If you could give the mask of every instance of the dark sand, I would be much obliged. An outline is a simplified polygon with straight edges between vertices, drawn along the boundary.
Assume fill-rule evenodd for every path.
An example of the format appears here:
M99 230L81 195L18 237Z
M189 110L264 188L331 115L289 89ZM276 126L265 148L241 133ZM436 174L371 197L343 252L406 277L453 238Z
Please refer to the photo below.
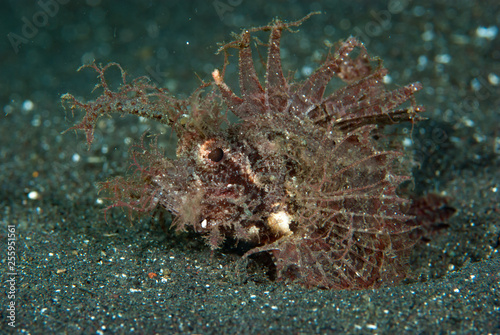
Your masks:
M0 97L3 110L0 125L0 225L1 274L4 291L8 292L7 225L16 226L15 329L8 326L8 296L1 294L0 333L15 331L26 334L78 333L263 333L407 333L500 334L500 211L499 207L500 101L500 5L495 1L388 1L328 1L329 6L319 2L215 1L192 1L190 5L168 5L145 1L114 1L112 5L95 0L50 7L48 16L35 1L9 1L1 3ZM412 133L413 145L406 148L416 154L415 193L435 192L453 197L450 204L459 210L448 227L417 247L411 259L413 279L396 287L355 292L310 290L290 284L270 282L261 269L238 262L239 256L227 250L211 252L200 239L188 234L177 236L171 231L164 232L156 219L142 218L131 225L122 211L114 210L105 222L95 183L127 170L127 149L147 129L164 134L162 143L168 146L168 131L155 124L131 118L102 119L93 146L87 152L83 134L61 133L77 120L61 108L60 95L67 92L90 99L96 76L89 70L75 73L80 64L93 58L100 62L118 61L133 77L145 75L179 95L191 93L199 83L195 74L208 81L211 71L223 64L223 56L216 56L217 42L230 41L230 32L267 23L275 16L295 20L316 9L325 12L308 20L296 34L286 33L283 44L284 67L301 79L327 49L324 45L355 34L365 42L370 53L381 57L390 71L393 87L420 80L425 88L416 99L428 108L427 120L416 125ZM8 41L9 32L24 38L18 50ZM225 6L227 11L220 17L214 5ZM40 25L36 30L22 27L28 22ZM236 73L227 73L236 82Z

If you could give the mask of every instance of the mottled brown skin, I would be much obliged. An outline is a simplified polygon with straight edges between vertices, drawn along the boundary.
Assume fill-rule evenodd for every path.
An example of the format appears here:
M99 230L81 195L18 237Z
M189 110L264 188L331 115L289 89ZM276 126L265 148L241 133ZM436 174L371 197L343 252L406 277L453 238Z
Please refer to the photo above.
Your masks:
M414 103L413 94L422 88L418 82L387 92L382 81L387 72L378 61L369 57L363 45L353 37L344 41L307 80L299 83L288 81L283 74L280 56L280 40L282 32L300 25L309 15L300 21L287 23L276 20L268 26L246 30L234 41L220 48L225 54L231 47L239 51L240 97L224 83L224 69L213 73L214 82L205 84L186 100L177 99L143 79L127 83L123 70L123 86L116 92L109 90L104 78L106 68L90 65L99 73L104 94L95 101L83 103L68 94L62 97L70 109L83 109L86 113L84 120L71 129L84 129L90 146L97 117L112 112L140 115L171 125L178 137L177 160L168 159L154 143L148 148L142 143L132 154L135 173L102 184L112 195L113 207L124 206L132 211L149 212L159 206L175 214L174 224L180 229L189 228L206 236L209 246L215 250L228 237L255 245L244 257L266 251L273 256L277 280L293 280L305 286L335 289L360 289L389 285L406 277L406 255L415 242L410 235L416 224L412 216L405 213L410 201L397 194L398 185L411 178L401 162L403 153L392 150L385 151L375 137L383 125L406 121L415 121L423 108ZM251 49L252 32L270 31L265 81L260 83L254 67ZM325 86L333 79L345 82L344 88L325 96ZM225 113L227 108L240 119L240 123L228 123ZM409 107L397 109L405 101L410 101ZM349 57L355 49L357 57Z

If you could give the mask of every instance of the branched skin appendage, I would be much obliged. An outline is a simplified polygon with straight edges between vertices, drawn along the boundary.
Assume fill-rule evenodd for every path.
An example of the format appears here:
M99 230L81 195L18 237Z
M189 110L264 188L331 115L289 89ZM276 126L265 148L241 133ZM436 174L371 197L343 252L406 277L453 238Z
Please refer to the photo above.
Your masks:
M309 15L300 21L287 23L277 20L267 26L243 31L237 39L219 49L227 55L223 69L213 71L213 82L205 84L186 100L177 99L143 79L127 83L124 70L122 87L115 93L107 87L104 76L107 67L91 66L99 75L104 94L94 102L81 103L68 93L62 97L70 109L80 109L86 112L84 120L71 129L85 130L90 146L97 118L108 113L133 114L157 120L171 126L179 138L176 160L166 158L153 142L149 148L143 142L132 152L133 172L103 184L103 188L111 193L112 207L126 207L132 212L150 212L159 205L175 215L174 225L179 229L191 229L204 235L211 248L217 249L227 237L255 245L244 257L263 252L271 253L275 263L277 280L293 280L305 286L335 289L361 289L393 284L406 277L406 257L414 243L411 234L418 224L407 212L410 200L398 195L397 189L402 182L410 179L406 164L401 163L404 154L394 149L385 150L375 137L384 125L407 121L416 122L424 108L415 104L413 95L423 87L417 82L389 92L382 83L387 72L379 60L370 58L363 44L352 37L342 43L305 82L292 82L286 79L281 68L280 39L283 32L300 25ZM270 32L265 82L259 80L254 66L251 48L252 32L266 31ZM230 48L239 51L240 97L223 80ZM326 96L325 89L331 80L339 80L345 83L342 88ZM240 119L240 123L228 123L226 116L228 109ZM408 107L399 107L408 100Z

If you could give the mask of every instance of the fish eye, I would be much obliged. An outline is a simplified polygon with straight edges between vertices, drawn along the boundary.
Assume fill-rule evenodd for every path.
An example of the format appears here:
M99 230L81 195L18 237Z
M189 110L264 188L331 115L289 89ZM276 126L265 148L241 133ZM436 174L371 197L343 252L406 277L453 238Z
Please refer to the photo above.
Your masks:
M214 162L218 162L221 161L224 155L224 153L222 149L220 148L216 148L209 153L207 157L212 161Z

